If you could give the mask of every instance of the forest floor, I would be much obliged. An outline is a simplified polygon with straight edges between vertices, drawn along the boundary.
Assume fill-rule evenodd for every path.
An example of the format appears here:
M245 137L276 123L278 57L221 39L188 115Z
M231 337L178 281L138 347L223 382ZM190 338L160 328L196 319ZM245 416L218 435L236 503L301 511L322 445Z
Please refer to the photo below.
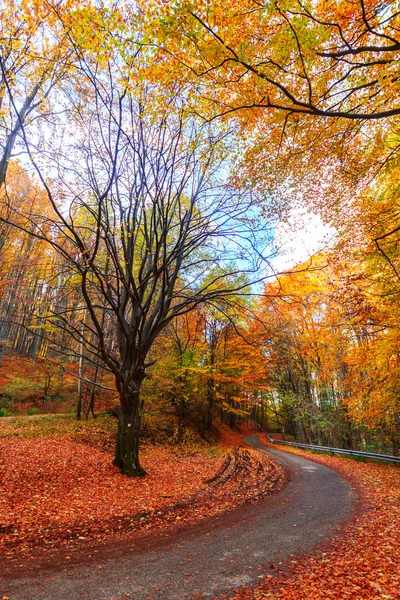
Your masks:
M356 492L358 497L358 510L356 516L343 531L341 536L311 554L291 560L282 570L265 576L265 583L254 589L247 589L231 597L231 600L328 600L398 600L400 596L400 467L366 462L358 462L352 459L315 454L298 449L279 446L279 449L309 459L333 469L348 481ZM277 447L266 443L267 448Z
M285 480L283 471L274 461L251 450L231 448L240 445L243 437L250 429L234 433L225 429L218 446L209 446L195 442L178 447L148 444L142 449L142 463L148 474L144 479L126 478L112 465L113 425L108 417L87 423L78 423L71 418L53 417L32 420L23 419L2 423L0 434L0 494L1 500L0 529L1 535L0 552L8 570L13 568L18 569L22 559L25 571L27 558L51 563L53 552L61 549L66 560L71 559L71 550L123 536L155 532L204 519L236 508L241 505L266 497L280 488Z
M34 419L2 422L0 433L0 495L1 501L0 526L4 574L8 577L19 572L28 573L37 566L65 564L84 552L89 560L95 559L98 545L129 536L131 542L143 535L168 531L172 535L185 525L200 523L271 494L284 484L284 475L274 462L251 451L232 452L232 447L242 445L242 438L251 431L231 432L226 428L218 445L203 445L194 440L180 447L146 443L141 458L148 474L144 480L132 480L123 476L112 466L113 424L109 418L100 418L88 423L78 423L71 417ZM259 571L260 586L246 588L232 596L230 600L320 600L324 599L395 600L400 598L400 468L393 466L362 462L285 448L291 454L302 456L331 468L348 481L359 497L357 514L334 540L318 546L314 552L296 556L272 571Z
M3 357L0 367L0 409L3 413L0 420L12 416L30 416L67 413L73 414L76 410L77 384L76 376L78 367L76 363L67 363L63 365L65 372L54 364L39 358L35 360L30 358L7 352ZM116 392L104 389L96 398L96 412L101 413L116 405ZM89 390L88 386L83 385L83 405L87 400ZM112 381L104 380L105 385L112 385Z
M243 440L261 454L272 454L273 459L283 464L289 476L283 489L267 498L241 506L234 510L215 515L209 514L206 519L180 526L174 530L146 533L139 537L111 538L108 543L100 544L93 548L86 546L69 553L69 560L54 551L52 565L36 564L36 571L27 570L27 561L22 557L20 572L4 575L3 594L11 600L100 600L119 600L130 598L137 600L210 600L216 598L226 598L243 585L256 586L265 572L273 573L294 555L301 554L329 539L340 534L340 528L352 514L354 509L354 493L348 483L332 470L305 459L274 449L267 449L258 441L258 435L250 435Z

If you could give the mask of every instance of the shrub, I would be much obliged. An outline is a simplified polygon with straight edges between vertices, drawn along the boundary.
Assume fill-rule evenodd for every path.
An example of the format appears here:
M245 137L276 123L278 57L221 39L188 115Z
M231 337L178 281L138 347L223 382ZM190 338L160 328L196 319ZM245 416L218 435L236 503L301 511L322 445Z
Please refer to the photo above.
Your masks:
M5 408L0 408L0 417L2 417L7 416L7 412Z
M65 401L65 397L59 394L56 394L51 397L52 400L58 402Z
M34 393L35 389L35 383L30 380L30 379L22 377L16 377L5 386L3 394L8 396L15 401L20 401L28 395Z
M9 394L3 393L4 394L0 394L0 409L7 409L11 408L13 404L13 400Z
M39 409L37 408L31 408L27 410L27 415L31 416L32 415L38 414L39 413Z

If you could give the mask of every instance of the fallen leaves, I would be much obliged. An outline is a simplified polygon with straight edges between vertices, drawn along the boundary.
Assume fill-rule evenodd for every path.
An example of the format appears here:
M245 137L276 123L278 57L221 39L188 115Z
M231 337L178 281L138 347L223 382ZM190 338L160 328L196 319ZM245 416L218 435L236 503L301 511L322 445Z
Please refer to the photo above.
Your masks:
M270 599L298 600L302 599L313 600L338 599L361 600L395 600L400 598L400 469L395 466L361 463L342 458L322 456L312 456L312 459L334 469L349 480L358 493L363 509L352 523L348 525L341 538L333 542L326 548L289 564L286 571L275 578L266 575L265 584L255 590L247 590L235 595L231 600ZM289 449L310 459L310 454L297 450Z
M47 437L37 439L5 439L0 441L1 462L0 467L0 529L4 556L9 557L40 547L50 548L68 545L72 540L76 545L94 539L101 540L139 530L149 530L200 519L229 510L241 504L270 494L283 483L283 473L274 462L252 451L240 451L240 462L232 461L237 466L219 486L206 484L225 462L226 455L216 456L209 452L177 452L165 447L147 447L142 454L142 462L148 474L143 480L124 477L111 463L112 456L95 448L57 437Z

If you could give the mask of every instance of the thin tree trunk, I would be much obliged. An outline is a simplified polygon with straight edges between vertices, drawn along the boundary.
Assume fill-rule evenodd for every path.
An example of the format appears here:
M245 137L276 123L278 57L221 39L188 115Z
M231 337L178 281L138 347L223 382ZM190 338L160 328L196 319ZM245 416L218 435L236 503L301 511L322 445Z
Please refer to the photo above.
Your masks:
M92 385L90 393L89 401L86 408L85 413L85 419L86 421L89 419L89 415L91 412L94 419L95 417L94 411L95 395L95 385Z
M90 397L89 402L86 408L85 415L85 420L88 420L90 412L95 419L94 409L95 399L95 394L96 386L98 378L99 367L99 363L97 363L96 366L93 381L94 382L91 388Z
M77 402L76 420L80 420L81 419L82 409L82 401L83 391L82 378L81 380L82 374L82 365L83 357L81 356L79 360L78 373L79 378L78 381Z
M210 372L207 384L207 401L205 413L204 422L203 435L210 429L212 423L214 403L215 399L215 385L214 376L215 354L215 343L213 338L211 346L210 361Z
M82 405L83 387L82 383L83 365L83 353L84 331L87 311L85 309L83 317L81 333L81 338L79 346L79 352L78 375L78 390L77 409L76 416L77 420L81 420L82 409Z
M180 443L183 437L184 432L185 428L184 424L185 414L185 402L184 398L181 397L179 401L178 408L178 426L177 439L177 443Z

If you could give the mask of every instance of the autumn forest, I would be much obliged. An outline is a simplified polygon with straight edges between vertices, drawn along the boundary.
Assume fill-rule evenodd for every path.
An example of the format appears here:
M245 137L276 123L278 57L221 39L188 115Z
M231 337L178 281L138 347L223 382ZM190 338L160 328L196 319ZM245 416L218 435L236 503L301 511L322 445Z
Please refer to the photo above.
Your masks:
M0 7L0 451L5 513L0 518L0 533L5 535L6 577L17 576L19 556L42 568L63 562L86 545L147 533L207 518L286 492L288 475L267 440L265 433L279 440L398 456L400 451L400 153L400 13L396 2L373 0L334 0L305 3L300 0L198 0L114 2L65 0L4 0ZM226 588L235 600L255 598L398 598L394 528L386 535L385 554L379 548L356 582L345 569L356 562L364 528L370 539L394 517L381 498L398 498L400 486L397 467L316 455L318 469L330 468L354 488L376 518L358 514L363 524L346 533L346 562L339 547L333 546L330 569L327 558L292 560L290 580L283 567L263 582L247 578L250 588L240 590L234 576L207 594L205 584L176 583L177 595L154 575L151 593L131 595L122 586L88 593L92 600L118 598L216 598ZM310 223L305 252L298 250L304 221ZM289 252L279 232L288 224L293 248ZM15 600L28 598L33 585L16 591ZM285 453L301 461L308 453L291 449ZM303 575L310 568L300 560L313 560L315 577ZM77 488L69 500L62 501L73 480ZM246 436L258 434L263 443L260 448ZM399 520L398 501L389 501ZM79 598L78 592L52 598ZM297 545L290 553L309 550Z

